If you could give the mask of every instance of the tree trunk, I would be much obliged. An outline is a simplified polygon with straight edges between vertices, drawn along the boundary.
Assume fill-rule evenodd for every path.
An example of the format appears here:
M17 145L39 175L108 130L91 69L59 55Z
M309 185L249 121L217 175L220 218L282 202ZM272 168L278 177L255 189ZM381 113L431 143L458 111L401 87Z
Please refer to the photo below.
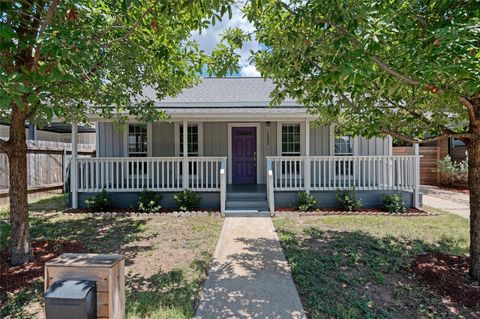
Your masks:
M25 120L20 116L13 115L10 125L10 135L7 154L9 161L9 178L10 184L9 188L10 204L10 214L11 236L10 240L11 262L12 265L21 265L33 259L28 216L27 172L27 150L25 128Z
M467 144L468 156L468 179L470 195L470 276L475 280L480 280L480 141L473 141Z

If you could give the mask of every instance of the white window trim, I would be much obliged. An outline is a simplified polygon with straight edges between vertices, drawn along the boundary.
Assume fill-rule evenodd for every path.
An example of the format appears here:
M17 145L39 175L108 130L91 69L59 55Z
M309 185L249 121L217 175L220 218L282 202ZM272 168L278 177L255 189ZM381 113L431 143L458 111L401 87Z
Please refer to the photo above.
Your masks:
M261 124L257 122L253 123L228 123L227 128L228 126L228 141L227 146L228 152L227 157L228 155L228 170L227 168L228 176L228 184L232 184L232 127L256 127L256 153L257 151L256 160L256 183L259 184L260 180L261 169L264 165L261 165L261 159L263 159L263 151L261 148L261 136L263 136L261 130Z
M305 137L306 127L306 121L283 121L281 122L277 122L277 156L282 156L282 126L285 124L299 124L300 126L300 156L305 156L306 152L306 141Z
M124 149L125 157L130 157L128 143L129 125L134 125L143 124L139 122L130 122L124 125ZM152 157L152 145L153 147L152 138L152 125L151 123L147 123L147 157Z
M204 152L203 141L204 141L203 128L203 122L188 122L188 125L197 125L198 127L198 157L199 157L203 156ZM180 151L180 126L183 125L183 122L174 122L174 146L175 156L179 157L181 152Z

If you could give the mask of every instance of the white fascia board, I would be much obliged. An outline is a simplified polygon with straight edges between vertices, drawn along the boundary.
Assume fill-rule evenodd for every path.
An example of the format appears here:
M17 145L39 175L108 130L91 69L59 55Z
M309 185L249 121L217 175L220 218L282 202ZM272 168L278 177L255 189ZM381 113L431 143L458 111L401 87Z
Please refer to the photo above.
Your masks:
M270 101L232 101L230 102L156 102L155 105L159 108L196 108L200 107L209 108L225 108L236 107L240 108L245 107L270 107ZM285 106L290 107L303 107L295 101L283 101L279 107Z
M198 121L247 121L245 122L253 121L257 121L260 119L267 121L285 120L294 119L315 119L316 117L307 113L305 110L300 110L286 109L282 110L278 109L273 112L268 110L246 110L242 112L237 110L230 112L223 110L214 109L196 110L194 111L186 109L178 109L174 111L170 110L165 110L170 117L170 121L176 121L186 119ZM88 118L94 122L110 122L115 120L102 118L97 115L93 115ZM134 120L134 116L127 115L129 119Z

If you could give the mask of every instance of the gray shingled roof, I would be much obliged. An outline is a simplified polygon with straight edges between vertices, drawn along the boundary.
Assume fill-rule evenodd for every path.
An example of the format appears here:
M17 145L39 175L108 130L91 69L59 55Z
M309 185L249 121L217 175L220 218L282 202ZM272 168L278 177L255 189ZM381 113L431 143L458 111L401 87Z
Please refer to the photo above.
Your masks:
M200 84L194 87L185 89L182 93L174 97L168 97L161 101L157 101L157 105L165 108L188 107L202 107L206 108L213 107L267 107L271 99L269 95L275 86L270 79L265 79L258 77L229 77L227 78L202 78ZM151 88L144 89L144 95L152 99L156 98L155 91ZM286 99L281 106L293 106L299 107L299 105L291 99Z

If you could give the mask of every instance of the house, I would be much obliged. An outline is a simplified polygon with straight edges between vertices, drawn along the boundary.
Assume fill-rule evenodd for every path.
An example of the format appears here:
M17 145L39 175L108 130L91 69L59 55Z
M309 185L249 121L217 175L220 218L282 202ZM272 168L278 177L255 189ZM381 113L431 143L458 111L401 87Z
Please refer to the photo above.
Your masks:
M273 212L276 208L295 205L298 191L305 191L315 195L323 207L336 207L335 193L339 190L354 188L366 207L381 206L381 195L387 193L400 193L408 206L418 206L418 156L392 156L392 138L370 139L337 135L334 126L317 126L314 122L315 118L293 100L285 100L280 107L269 107L272 82L261 78L206 78L197 86L183 90L183 94L156 102L157 107L166 111L170 116L170 122L143 124L131 120L121 128L114 122L99 117L90 119L96 123L97 139L97 158L73 158L72 164L72 205L82 207L86 198L105 189L112 197L117 206L131 207L142 190L147 189L163 193L163 207L174 207L173 193L189 188L202 196L201 206L205 208L220 208L222 212L248 210ZM155 100L155 92L146 89L145 94Z
M70 124L57 122L54 122L49 125L39 128L35 125L25 125L25 133L29 141L44 141L66 143L71 143L71 128ZM95 144L95 128L92 127L78 126L78 142L82 144ZM9 127L8 123L0 123L0 138L5 139L9 138Z

